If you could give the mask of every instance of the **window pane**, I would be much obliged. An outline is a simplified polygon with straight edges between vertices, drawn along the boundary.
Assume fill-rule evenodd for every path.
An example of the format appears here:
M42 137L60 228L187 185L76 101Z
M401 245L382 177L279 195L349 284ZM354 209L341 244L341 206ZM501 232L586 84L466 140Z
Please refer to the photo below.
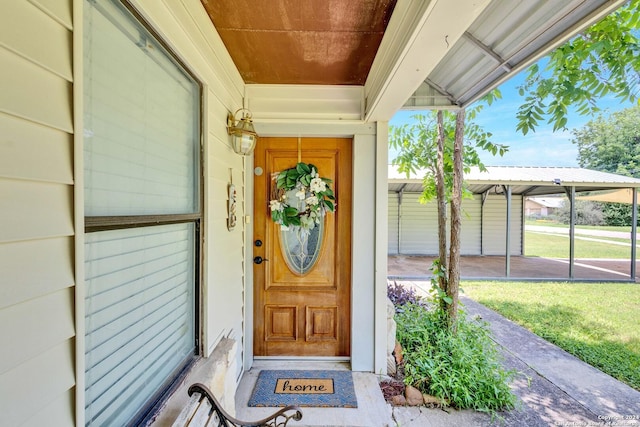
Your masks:
M193 213L198 211L198 168L200 108L200 92L198 84L180 68L163 48L119 3L120 2L85 2L84 76L85 212L87 216L102 216Z
M87 234L85 242L86 323L85 344L86 384L86 426L124 425L134 416L195 351L194 328L194 265L195 225L189 223L99 232Z

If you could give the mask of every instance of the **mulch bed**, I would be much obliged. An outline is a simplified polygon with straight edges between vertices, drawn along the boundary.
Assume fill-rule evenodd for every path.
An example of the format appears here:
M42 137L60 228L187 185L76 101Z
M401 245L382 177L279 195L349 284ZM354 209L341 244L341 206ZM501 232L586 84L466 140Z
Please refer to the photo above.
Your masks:
M386 401L390 403L393 396L404 395L405 391L404 376L404 362L400 362L402 363L397 364L396 374L392 376L390 380L384 380L379 383L381 390Z
M403 382L393 379L395 380L387 380L380 382L380 387L382 391L384 397L387 402L391 402L391 397L398 395L404 395L405 386Z

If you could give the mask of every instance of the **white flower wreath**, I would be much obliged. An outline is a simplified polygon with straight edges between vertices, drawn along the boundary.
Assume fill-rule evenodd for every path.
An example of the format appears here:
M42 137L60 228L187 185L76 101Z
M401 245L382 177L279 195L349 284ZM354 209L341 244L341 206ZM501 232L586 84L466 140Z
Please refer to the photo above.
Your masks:
M333 191L329 185L332 181L327 178L319 177L316 166L300 162L294 167L283 171L278 174L276 180L276 198L269 201L272 220L286 230L290 227L300 227L306 230L310 230L320 223L326 212L335 212L335 199ZM297 190L293 196L291 190Z

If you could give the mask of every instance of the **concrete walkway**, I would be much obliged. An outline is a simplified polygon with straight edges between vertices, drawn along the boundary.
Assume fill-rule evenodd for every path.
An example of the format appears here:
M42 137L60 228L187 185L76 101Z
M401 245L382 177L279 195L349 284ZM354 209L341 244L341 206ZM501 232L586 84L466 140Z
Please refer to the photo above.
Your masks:
M576 235L583 235L593 237L611 238L626 239L630 239L632 235L631 232L626 232L606 230L592 229L591 228L585 229L576 227L574 231ZM569 235L569 227L557 227L534 225L525 224L525 231L542 232L544 233ZM640 238L640 233L637 233L636 238ZM628 247L631 243L623 243Z
M587 364L552 344L469 298L463 297L462 300L470 316L478 316L489 324L495 342L503 348L507 364L519 369L531 378L529 386L521 379L514 384L514 390L524 403L523 414L528 414L527 419L538 419L545 423L540 425L598 422L605 420L617 420L619 425L640 425L640 392ZM517 416L517 414L508 414L507 419ZM517 367L526 367L526 371Z

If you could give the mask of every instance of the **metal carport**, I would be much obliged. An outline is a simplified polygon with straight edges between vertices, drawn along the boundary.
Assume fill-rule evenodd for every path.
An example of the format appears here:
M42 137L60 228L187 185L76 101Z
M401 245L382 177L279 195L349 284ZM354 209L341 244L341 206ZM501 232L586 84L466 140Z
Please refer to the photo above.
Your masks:
M504 245L505 267L505 277L510 276L512 250L510 249L511 241L512 202L513 196L521 196L521 201L527 196L565 194L568 198L571 208L571 216L569 236L569 278L574 280L575 252L575 206L576 194L588 192L621 189L629 189L632 195L633 214L632 223L630 260L631 259L630 279L635 281L636 275L637 189L640 185L640 179L581 168L565 167L532 167L490 166L484 172L475 167L464 177L466 188L475 195L480 196L483 203L490 196L501 195L505 197L506 207L504 214L505 240ZM397 172L395 167L389 166L388 187L390 195L394 192L397 196L400 205L404 193L422 193L422 176L427 175L423 171L409 178ZM524 220L521 225L524 234ZM463 216L463 236L465 219ZM481 213L480 222L484 221ZM485 236L480 236L484 243Z

